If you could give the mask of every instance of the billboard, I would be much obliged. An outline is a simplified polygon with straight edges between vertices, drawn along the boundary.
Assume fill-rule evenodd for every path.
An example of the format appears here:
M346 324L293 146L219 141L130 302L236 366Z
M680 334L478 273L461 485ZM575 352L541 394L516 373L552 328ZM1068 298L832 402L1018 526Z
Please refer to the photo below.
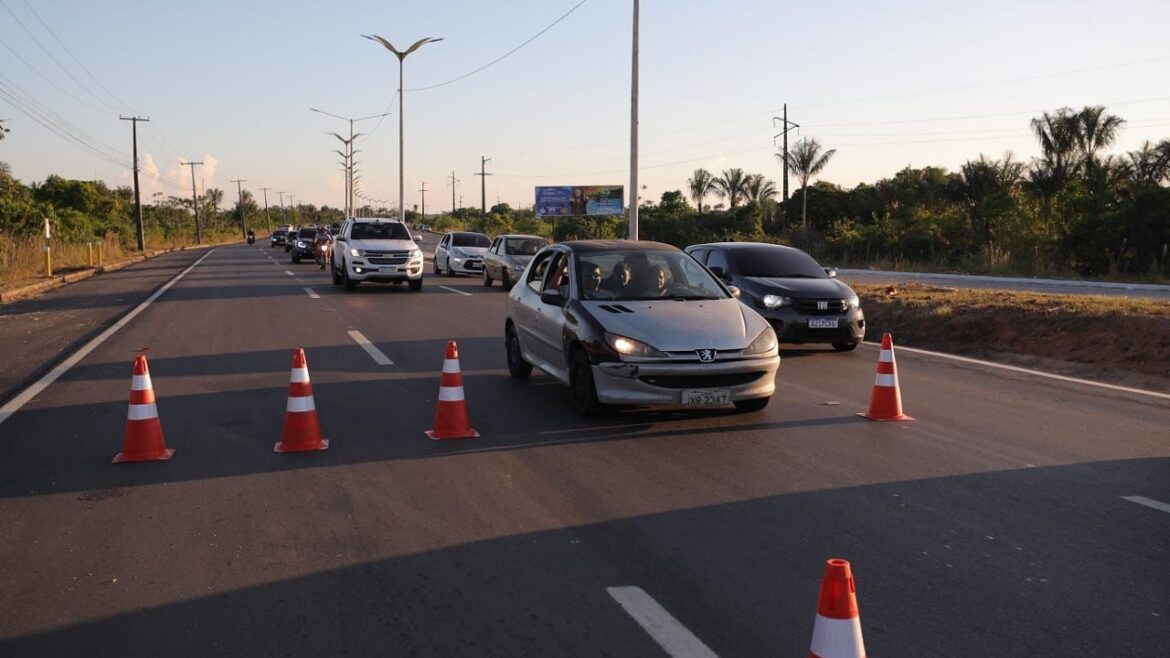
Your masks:
M602 186L571 186L535 187L536 200L535 209L538 217L548 217L590 215L624 215L624 188L620 185L604 185Z

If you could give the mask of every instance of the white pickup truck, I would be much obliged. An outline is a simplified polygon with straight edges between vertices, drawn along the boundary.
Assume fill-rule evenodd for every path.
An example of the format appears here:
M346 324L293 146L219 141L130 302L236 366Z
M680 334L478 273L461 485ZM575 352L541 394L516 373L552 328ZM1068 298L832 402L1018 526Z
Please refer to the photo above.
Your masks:
M333 284L344 284L345 291L353 291L359 282L400 283L407 282L411 291L420 291L423 283L423 255L406 226L396 219L374 218L350 218L345 221L339 234L335 236L331 269Z

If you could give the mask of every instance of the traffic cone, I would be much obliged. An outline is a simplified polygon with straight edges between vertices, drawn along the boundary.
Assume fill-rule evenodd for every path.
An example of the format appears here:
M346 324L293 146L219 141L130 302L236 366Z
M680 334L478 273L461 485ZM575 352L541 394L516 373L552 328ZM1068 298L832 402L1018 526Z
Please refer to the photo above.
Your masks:
M882 340L882 346L877 367L877 372L868 411L857 415L876 421L900 421L913 420L915 419L903 413L897 377L892 338L891 334L885 333Z
M854 583L849 562L842 559L828 559L822 581L809 658L865 658L865 653Z
M119 463L170 460L175 451L166 448L145 354L139 354L134 361L128 413L124 433L123 449L113 458L112 463Z
M302 348L297 348L293 355L284 427L281 440L274 445L274 452L280 453L329 449L329 440L321 437L305 354Z
M477 438L481 435L470 427L458 357L458 348L455 340L448 340L445 358L443 365L439 392L433 429L425 432L430 439L435 440Z

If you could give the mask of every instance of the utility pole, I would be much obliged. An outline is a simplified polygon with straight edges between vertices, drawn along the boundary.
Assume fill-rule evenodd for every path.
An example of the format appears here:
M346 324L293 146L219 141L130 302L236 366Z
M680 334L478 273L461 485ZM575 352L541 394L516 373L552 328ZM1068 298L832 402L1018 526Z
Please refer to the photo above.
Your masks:
M238 179L230 181L237 183L238 191L238 207L240 214L240 220L243 237L247 238L247 234L244 208L242 204L242 188L241 186L242 182L246 182L247 179Z
M283 196L286 193L283 191L278 191L277 194L279 195L281 208L281 220L288 224L285 208Z
M485 184L487 175L492 175L485 172L485 164L492 159L481 156L481 173L475 175L482 177L481 178L481 211L484 217L486 217L486 186Z
M422 183L422 187L420 191L422 195L422 223L425 223L426 218L425 207L426 182L425 181Z
M799 128L799 124L791 122L787 119L786 102L783 106L783 117L773 117L773 123L775 127L775 121L781 121L784 128L782 132L774 136L774 140L778 137L783 136L783 148L781 156L783 162L782 207L782 214L786 226L787 222L787 214L789 194L789 173L788 150L788 132L793 128Z
M267 199L266 192L272 188L264 187L259 189L262 189L264 200L264 208L267 227L270 233L272 229L268 209Z
M142 207L140 199L139 172L139 167L137 143L137 122L141 121L149 122L149 118L135 117L124 117L120 116L120 120L127 120L132 121L133 149L133 157L134 185L137 229L137 246L139 251L145 251L145 246L144 225Z
M639 63L639 0L634 0L633 7L632 69L631 84L630 166L630 201L628 238L636 242L639 238L638 215L638 133L639 127L638 123Z
M191 170L192 186L193 204L197 244L201 244L201 235L198 211L198 199L196 191L194 171L194 166L204 164L200 161L198 162L181 162L181 166L190 166Z
M453 170L449 178L449 179L452 190L452 214L456 213L456 183L461 181L455 177L455 173Z

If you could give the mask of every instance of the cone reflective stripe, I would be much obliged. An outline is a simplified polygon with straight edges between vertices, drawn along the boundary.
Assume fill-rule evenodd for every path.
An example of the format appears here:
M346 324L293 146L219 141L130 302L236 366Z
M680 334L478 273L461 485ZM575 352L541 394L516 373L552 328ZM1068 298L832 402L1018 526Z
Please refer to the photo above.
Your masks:
M174 455L174 449L166 449L156 404L155 397L145 355L140 354L135 358L122 451L113 458L112 463L119 463L168 460Z
M434 429L426 431L426 435L433 440L476 438L481 435L470 426L459 363L457 343L450 339L447 344L445 358L443 364L434 425Z
M321 437L306 359L302 348L297 348L293 355L284 427L281 440L274 445L274 452L295 452L329 449L329 440Z
M884 333L868 412L856 414L872 420L883 421L896 421L915 420L903 413L897 376L892 337L890 333Z
M849 561L840 559L829 559L826 564L821 586L810 651L810 658L866 658L856 597L855 586Z

